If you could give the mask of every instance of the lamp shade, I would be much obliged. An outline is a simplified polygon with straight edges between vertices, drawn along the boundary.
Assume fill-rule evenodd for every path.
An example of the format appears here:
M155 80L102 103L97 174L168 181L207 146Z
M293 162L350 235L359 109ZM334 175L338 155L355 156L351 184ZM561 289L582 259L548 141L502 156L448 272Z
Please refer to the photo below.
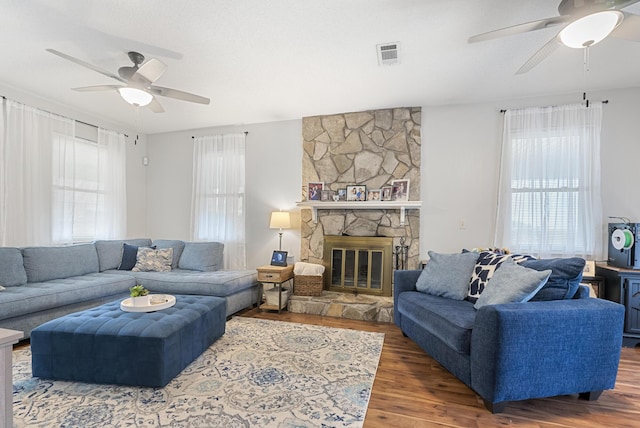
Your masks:
M150 93L140 89L129 87L123 87L118 89L118 91L122 97L127 102L132 105L143 106L147 105L152 101L153 97Z
M561 30L558 36L561 43L570 48L585 48L593 45L601 41L609 35L622 21L624 17L623 13L615 10L608 10L591 14L583 17L571 23Z
M289 212L281 211L271 212L270 225L270 229L286 229L291 227L290 214Z

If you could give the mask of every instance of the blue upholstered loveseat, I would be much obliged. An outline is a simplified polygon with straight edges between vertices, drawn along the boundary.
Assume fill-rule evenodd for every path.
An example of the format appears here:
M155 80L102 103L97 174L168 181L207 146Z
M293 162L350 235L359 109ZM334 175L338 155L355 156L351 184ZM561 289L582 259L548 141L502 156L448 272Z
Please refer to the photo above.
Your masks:
M0 292L0 327L22 331L28 338L32 329L52 319L129 296L129 288L141 283L153 293L174 294L207 295L226 298L227 316L257 303L258 292L257 272L253 270L222 270L223 244L215 242L188 242L173 240L132 239L127 240L104 240L86 244L57 247L0 248L0 285L5 289ZM159 249L171 249L171 271L132 271L131 265L123 269L125 258L125 247L133 251L133 263L135 264L136 247L152 247Z
M596 400L603 390L614 388L622 343L624 307L612 302L590 297L587 287L579 286L584 262L579 259L530 260L520 264L547 273L547 281L520 300L528 301L512 303L486 304L476 309L475 304L467 295L448 296L446 276L434 278L443 286L436 286L434 292L419 286L425 279L430 261L424 270L396 271L394 275L394 321L406 335L449 371L482 397L487 408L494 413L502 412L509 401L564 395L578 394L582 398ZM492 277L486 284L485 292L491 288ZM500 268L493 273L497 278Z

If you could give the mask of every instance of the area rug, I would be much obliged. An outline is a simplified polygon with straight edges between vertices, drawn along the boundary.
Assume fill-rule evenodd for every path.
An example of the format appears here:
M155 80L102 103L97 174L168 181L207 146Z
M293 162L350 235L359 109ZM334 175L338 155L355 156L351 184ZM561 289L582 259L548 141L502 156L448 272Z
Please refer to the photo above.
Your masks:
M384 334L257 319L236 317L227 322L225 334L164 388L147 388L48 380L31 377L31 360L30 347L13 351L14 401L14 427L21 427L215 427L233 428L238 427L362 427L384 339Z

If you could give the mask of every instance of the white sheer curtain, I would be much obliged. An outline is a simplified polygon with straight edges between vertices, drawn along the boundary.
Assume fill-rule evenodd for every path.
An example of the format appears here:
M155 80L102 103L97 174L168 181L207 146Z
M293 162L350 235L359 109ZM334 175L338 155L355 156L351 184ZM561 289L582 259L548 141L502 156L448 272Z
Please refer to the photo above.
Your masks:
M114 239L126 236L126 148L124 135L98 128L97 141L90 141L83 139L57 135L53 136L53 200L52 205L53 241L57 244L88 241L99 239Z
M62 117L9 100L4 99L3 105L0 140L1 155L0 188L0 242L2 246L48 245L52 243L52 165L51 161L52 149L52 135L56 134L72 137L74 133L74 120Z
M553 107L510 110L505 113L497 222L495 244L519 253L533 254L542 257L565 256L577 256L600 260L603 256L603 229L600 190L600 141L602 113L602 103L592 103L588 108L581 104Z
M98 129L98 142L90 142L75 138L75 121L3 98L0 126L0 246L50 245L103 238L113 238L124 237L126 233L126 163L124 134Z
M246 269L245 218L246 205L245 194L245 134L229 134L199 137L194 137L192 204L192 238L197 241L211 240L224 243L224 265L226 269Z

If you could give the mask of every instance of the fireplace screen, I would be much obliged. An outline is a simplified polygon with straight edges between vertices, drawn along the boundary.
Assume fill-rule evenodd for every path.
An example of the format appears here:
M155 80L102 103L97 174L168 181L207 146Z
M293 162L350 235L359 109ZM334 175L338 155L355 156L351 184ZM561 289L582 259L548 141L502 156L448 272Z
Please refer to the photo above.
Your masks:
M326 286L329 290L388 296L391 296L391 268L392 238L368 237L335 237L325 236L324 252L326 264L330 274L325 276L327 282Z

